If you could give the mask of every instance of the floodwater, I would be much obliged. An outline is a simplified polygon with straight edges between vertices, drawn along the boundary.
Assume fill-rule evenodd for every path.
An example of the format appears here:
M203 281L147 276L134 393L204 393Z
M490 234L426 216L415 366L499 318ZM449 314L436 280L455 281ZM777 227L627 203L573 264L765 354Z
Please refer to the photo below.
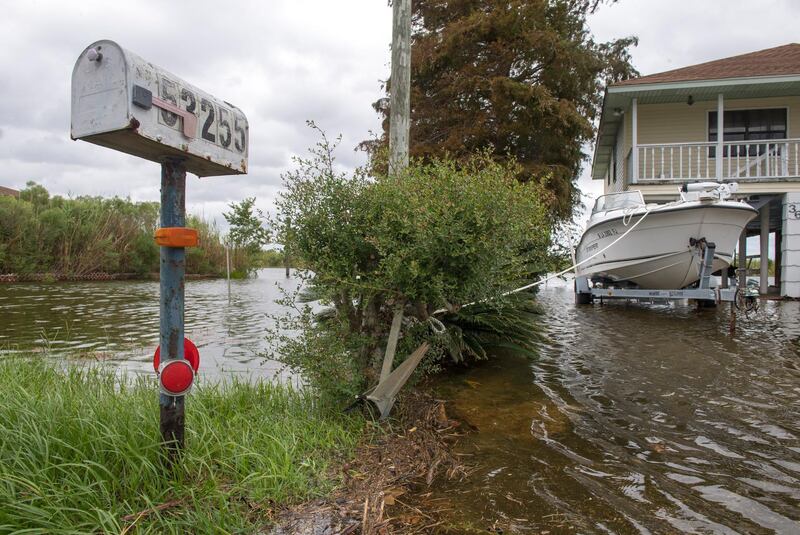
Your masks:
M478 533L573 533L800 533L800 302L767 302L748 319L740 317L735 335L729 335L729 308L698 310L688 305L639 305L619 303L574 307L571 282L560 282L541 290L542 329L546 337L537 360L508 355L442 379L439 393L450 401L451 412L475 428L457 445L457 452L474 471L467 481L433 484L430 507L448 506L455 534L474 526ZM158 282L105 282L0 285L0 354L34 350L60 358L97 359L133 372L152 373L151 358L158 339ZM257 378L277 376L279 365L262 360L269 314L281 311L275 303L281 285L293 290L298 281L277 270L263 270L255 280L233 281L230 303L225 280L187 281L187 335L200 347L203 375L215 377L234 374Z
M800 302L767 302L747 320L740 316L735 335L729 335L729 307L699 310L689 305L647 305L618 303L575 307L570 281L542 290L544 342L540 359L532 360L509 355L444 380L440 393L451 402L451 411L477 429L463 438L456 450L475 471L467 481L441 484L433 489L431 504L449 504L449 519L457 526L508 533L800 533Z
M135 373L153 373L152 358L158 343L159 321L159 283L155 281L118 281L114 282L39 283L0 285L0 354L35 351L54 357L103 361ZM231 295L229 301L227 280L188 280L185 286L185 310L186 336L197 345L201 356L201 376L216 377L232 374L256 378L273 377L280 373L279 364L265 360L259 354L265 350L265 329L271 324L268 315L282 311L274 301L281 297L280 287L292 292L300 279L293 277L286 279L284 269L265 269L259 271L257 278L231 281Z

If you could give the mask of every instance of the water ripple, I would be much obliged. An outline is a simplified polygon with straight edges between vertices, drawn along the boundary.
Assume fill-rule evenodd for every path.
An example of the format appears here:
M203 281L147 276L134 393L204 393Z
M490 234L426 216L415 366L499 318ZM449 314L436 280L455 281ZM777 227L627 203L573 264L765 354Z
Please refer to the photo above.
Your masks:
M518 466L519 477L459 483L457 511L473 510L483 519L506 517L529 519L520 532L536 532L570 526L587 533L617 532L754 533L800 533L800 418L800 303L767 302L748 320L739 319L735 335L729 333L730 308L700 309L685 304L651 305L616 303L575 308L570 283L550 285L539 295L547 315L542 319L547 338L535 363L515 357L502 357L500 365L470 370L450 381L454 408L481 430L467 438L461 448L477 457L480 471L500 466ZM498 502L502 514L481 505L480 495L487 492L510 493L527 504L522 508ZM479 392L461 387L466 379L480 383ZM487 413L494 415L491 433L484 432ZM445 485L440 492L453 491Z
M36 351L55 355L102 360L134 372L151 373L151 359L158 341L159 317L159 282L115 282L0 285L0 352ZM258 278L232 282L231 300L228 300L227 282L223 280L191 280L186 282L186 336L195 342L201 353L201 374L210 377L228 374L257 377L272 377L278 372L277 363L263 363L259 355L265 348L265 330L269 324L267 314L281 310L274 302L280 296L279 285L291 290L299 283L297 278L285 279L283 269L260 270Z

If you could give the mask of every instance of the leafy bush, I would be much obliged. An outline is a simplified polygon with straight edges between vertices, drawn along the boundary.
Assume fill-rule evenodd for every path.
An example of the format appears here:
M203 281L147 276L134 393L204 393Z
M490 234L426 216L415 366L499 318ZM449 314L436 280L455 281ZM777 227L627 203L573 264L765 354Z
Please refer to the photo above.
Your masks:
M310 324L312 308L296 306L295 318L284 325L299 333L298 341L284 341L277 352L285 362L311 379L347 375L349 391L360 389L375 377L394 310L403 307L405 342L427 339L455 361L488 356L480 341L492 346L517 340L523 348L531 336L522 326L532 309L523 298L503 299L502 293L526 283L549 266L550 224L539 188L534 181L522 184L516 178L520 169L515 162L498 163L484 152L458 164L447 159L413 163L399 175L370 177L362 168L349 175L336 170L334 154L336 143L329 143L323 134L322 140L311 152L311 158L296 159L297 169L284 176L285 189L277 201L278 213L271 223L276 234L307 269L313 297L333 309L317 315L317 324ZM464 329L447 333L450 341L431 333L427 323L432 314L442 308L451 312L439 318L453 325L459 322L475 326L467 336ZM481 325L478 313L493 316L483 336L476 334ZM492 299L493 305L459 311L465 304ZM336 348L325 352L322 340ZM349 358L353 365L342 363Z

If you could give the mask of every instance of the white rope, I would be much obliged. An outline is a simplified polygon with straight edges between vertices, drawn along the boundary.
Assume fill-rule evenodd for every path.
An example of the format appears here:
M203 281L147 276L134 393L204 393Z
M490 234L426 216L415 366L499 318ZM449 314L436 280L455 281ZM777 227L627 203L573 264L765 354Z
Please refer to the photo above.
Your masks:
M444 324L438 319L431 316L427 319L434 334L439 335L443 334L447 330Z
M579 267L595 258L623 239L639 225L647 216L653 208L646 208L641 218L634 223L628 230L618 237L611 243L584 260L575 263L566 269L527 285L502 293L501 296L504 297L513 294L541 285L548 281L561 276ZM445 308L433 311L432 315L437 315L449 311ZM480 302L484 302L488 300L484 300L477 302L473 302L465 304L460 308L468 307Z
M626 209L626 210L623 215L623 224L626 228L628 226L633 216L635 209Z

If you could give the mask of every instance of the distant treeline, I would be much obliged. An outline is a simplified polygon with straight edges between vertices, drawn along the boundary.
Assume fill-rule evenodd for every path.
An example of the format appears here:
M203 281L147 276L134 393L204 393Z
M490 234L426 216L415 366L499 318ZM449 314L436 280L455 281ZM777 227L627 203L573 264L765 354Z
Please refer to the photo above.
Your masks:
M29 182L18 198L0 195L0 273L28 274L33 273L53 273L61 276L80 278L92 273L132 273L142 275L159 272L159 249L153 237L159 222L159 204L154 202L133 202L129 199L83 196L72 198L53 196L41 185ZM221 235L216 226L195 216L188 215L186 225L199 230L200 246L187 249L186 272L192 274L225 275L226 254Z

